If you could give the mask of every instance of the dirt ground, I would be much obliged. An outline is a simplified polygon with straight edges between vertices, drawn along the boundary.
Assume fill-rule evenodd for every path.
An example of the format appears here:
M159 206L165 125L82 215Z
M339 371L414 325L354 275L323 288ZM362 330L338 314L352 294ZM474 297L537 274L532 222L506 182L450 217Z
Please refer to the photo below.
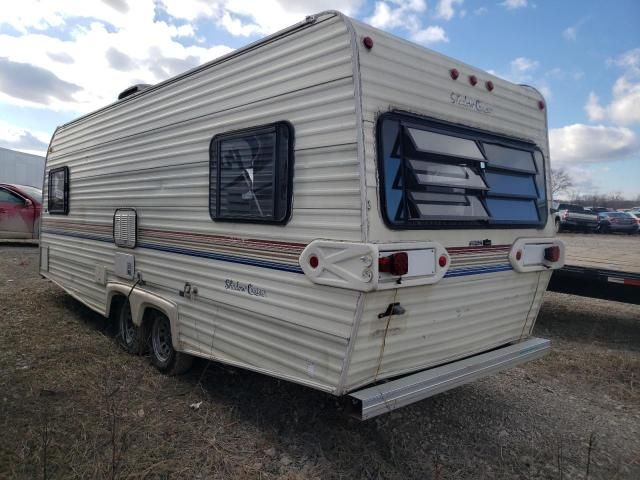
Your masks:
M21 245L0 245L0 478L261 479L468 479L473 478L640 479L640 306L548 293L536 327L536 334L553 339L553 352L543 359L435 397L365 423L346 416L340 402L320 392L258 375L199 360L189 374L176 378L159 375L146 358L127 355L119 347L103 319L37 274L37 248Z

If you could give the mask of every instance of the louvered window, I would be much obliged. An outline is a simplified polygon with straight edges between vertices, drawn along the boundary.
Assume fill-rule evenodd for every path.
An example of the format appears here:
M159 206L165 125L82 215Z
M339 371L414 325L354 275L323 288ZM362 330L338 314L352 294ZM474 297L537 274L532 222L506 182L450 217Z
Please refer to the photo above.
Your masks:
M283 121L275 124L217 135L213 138L210 148L210 214L213 219L219 221L234 221L258 223L286 223L290 217L292 186L293 162L293 130L290 124Z
M544 158L535 145L453 125L445 124L407 114L389 113L381 116L378 122L377 143L383 218L388 226L395 229L427 228L504 227L543 227L547 216L544 167Z
M113 220L113 235L114 241L117 246L128 248L135 248L137 243L137 214L135 210L126 208L128 209L116 209Z

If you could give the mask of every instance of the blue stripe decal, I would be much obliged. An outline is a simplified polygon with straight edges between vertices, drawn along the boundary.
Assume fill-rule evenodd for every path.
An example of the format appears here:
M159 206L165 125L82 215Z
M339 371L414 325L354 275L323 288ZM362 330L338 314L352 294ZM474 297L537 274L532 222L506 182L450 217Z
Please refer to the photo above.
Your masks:
M297 265L285 264L256 259L237 257L226 255L208 252L193 250L177 247L173 247L163 246L151 243L141 243L137 246L143 248L180 254L228 262L255 266L296 273L303 273L302 269Z
M278 270L302 274L303 272L299 265L283 264L266 260L238 257L177 247L165 246L152 243L138 243L137 247L142 248L179 254L228 262ZM72 233L50 229L46 229L41 232L46 233L100 241L109 243L113 243L113 238L109 237L86 234Z
M142 242L138 244L138 248L143 248L154 250L227 262L272 269L294 273L302 274L303 272L299 265L286 264L257 259L239 257L178 247L167 246L151 243ZM513 269L510 264L501 264L492 266L480 266L453 268L446 273L445 278L508 271ZM93 240L109 243L113 243L112 237L87 234L73 233L51 229L46 229L41 232L46 233L64 236Z
M445 274L445 278L451 277L455 277L481 274L498 272L514 270L510 264L499 264L501 265L489 266L465 267L461 268L451 269Z
M78 238L95 240L109 243L113 243L113 239L110 235L109 237L105 236L87 234L71 233L65 231L61 231L53 229L42 230L42 233L54 234L57 235L74 237Z

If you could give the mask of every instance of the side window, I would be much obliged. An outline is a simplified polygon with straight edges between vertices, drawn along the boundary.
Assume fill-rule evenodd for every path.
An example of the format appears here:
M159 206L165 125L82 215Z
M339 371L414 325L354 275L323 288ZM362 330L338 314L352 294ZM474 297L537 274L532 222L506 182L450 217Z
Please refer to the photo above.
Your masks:
M48 184L48 210L50 214L60 214L64 215L68 214L69 208L69 170L66 166L64 167L56 168L49 171Z
M217 221L238 221L243 222L285 224L291 215L294 131L288 122L279 122L274 124L217 135L213 138L210 147L210 186L209 205L211 218Z
M0 188L0 203L17 204L24 204L24 200L8 191L2 188Z

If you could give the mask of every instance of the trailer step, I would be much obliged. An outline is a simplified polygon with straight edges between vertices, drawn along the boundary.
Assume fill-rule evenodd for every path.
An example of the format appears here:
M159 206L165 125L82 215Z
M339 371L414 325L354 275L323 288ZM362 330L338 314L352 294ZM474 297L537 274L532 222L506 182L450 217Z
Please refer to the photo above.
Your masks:
M349 394L354 408L354 415L362 420L368 419L391 411L456 387L493 374L516 365L541 357L550 350L550 340L534 337L519 343L506 346L444 365L426 370L367 388Z

